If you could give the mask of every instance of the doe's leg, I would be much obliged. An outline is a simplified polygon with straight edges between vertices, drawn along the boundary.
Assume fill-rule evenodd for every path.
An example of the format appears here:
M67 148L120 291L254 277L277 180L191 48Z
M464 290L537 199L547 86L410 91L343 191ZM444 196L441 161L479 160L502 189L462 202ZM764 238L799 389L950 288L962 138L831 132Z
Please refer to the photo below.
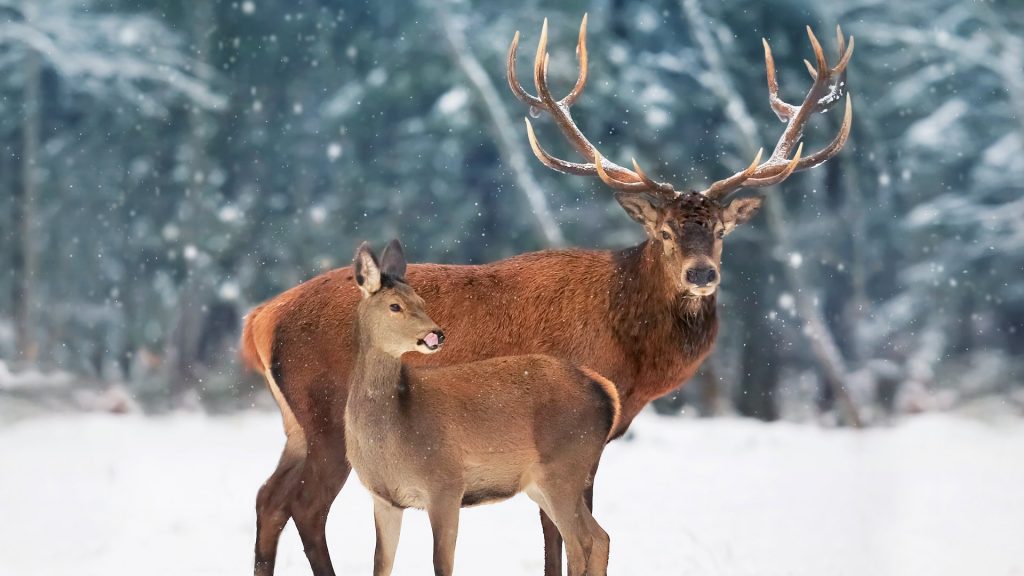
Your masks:
M433 560L434 564L435 576L450 576L453 572L455 551L462 495L461 493L453 493L433 498L427 510L433 534L434 546Z
M390 576L392 571L403 519L403 510L375 496L374 501L374 514L376 530L376 546L374 560L374 576Z

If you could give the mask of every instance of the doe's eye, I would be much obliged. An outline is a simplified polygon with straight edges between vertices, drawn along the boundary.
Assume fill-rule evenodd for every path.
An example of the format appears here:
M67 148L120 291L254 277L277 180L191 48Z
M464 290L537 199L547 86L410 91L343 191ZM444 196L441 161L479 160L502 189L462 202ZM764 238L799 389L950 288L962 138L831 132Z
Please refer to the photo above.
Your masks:
M393 312L400 312L402 309L400 305L395 303L394 303L390 305L390 310Z
M668 240L671 238L670 234L666 231L662 231L661 233L661 237L666 240Z

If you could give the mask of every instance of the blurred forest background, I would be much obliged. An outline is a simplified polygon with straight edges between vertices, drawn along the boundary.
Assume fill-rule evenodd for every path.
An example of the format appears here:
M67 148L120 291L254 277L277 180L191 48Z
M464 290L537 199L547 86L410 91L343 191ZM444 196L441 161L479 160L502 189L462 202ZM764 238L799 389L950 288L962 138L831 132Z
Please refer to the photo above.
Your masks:
M746 166L759 146L773 146L782 128L768 106L761 37L772 42L784 98L798 100L811 82L801 60L812 56L803 26L812 25L834 59L836 23L857 40L848 78L855 108L852 138L838 158L769 190L763 215L727 239L720 304L724 323L717 351L691 387L658 403L659 411L677 413L688 400L703 414L736 413L767 419L805 419L832 414L836 386L848 389L866 421L894 413L949 408L987 399L1019 411L1024 404L1024 3L1008 0L844 0L840 2L733 0L572 0L561 2L262 0L0 0L0 399L27 401L47 391L48 402L159 410L185 405L224 411L266 402L259 377L242 375L235 350L242 317L251 306L322 271L347 264L357 241L401 237L412 261L479 263L556 245L621 249L643 237L598 181L552 173L531 156L521 121L526 111L504 84L505 52L516 29L523 32L520 76L524 78L544 16L551 20L552 84L567 91L576 76L574 48L580 17L589 11L590 83L573 112L581 126L620 164L634 155L656 177L696 188ZM814 149L832 138L842 114L836 110L815 120L805 137ZM569 153L548 118L535 122L552 152Z

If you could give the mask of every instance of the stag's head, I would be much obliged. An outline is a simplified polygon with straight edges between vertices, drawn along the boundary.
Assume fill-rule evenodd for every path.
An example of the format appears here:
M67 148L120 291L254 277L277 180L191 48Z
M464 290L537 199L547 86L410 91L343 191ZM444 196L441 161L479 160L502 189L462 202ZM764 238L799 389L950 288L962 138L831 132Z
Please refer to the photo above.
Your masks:
M431 354L439 350L445 339L442 331L426 313L424 302L405 281L406 262L401 244L396 240L392 240L385 249L379 261L367 243L362 243L357 249L354 259L354 280L364 297L358 308L358 331L361 345L371 346L395 357L414 351Z
M618 201L631 217L643 226L652 248L659 255L667 275L675 280L679 291L694 296L706 296L715 293L720 280L720 267L723 238L738 225L750 219L761 205L761 197L736 198L725 206L696 191L678 195L666 202L659 202L641 194L615 194Z
M697 297L714 294L721 277L720 264L723 237L754 216L763 201L761 196L736 197L732 193L744 188L759 188L782 182L793 173L819 165L838 153L847 140L852 123L852 106L846 88L845 70L853 51L853 37L847 42L837 26L838 63L830 67L818 41L808 26L807 30L817 63L805 62L814 82L799 107L779 99L773 57L767 41L763 41L766 64L770 106L786 126L770 157L762 163L762 149L746 169L714 183L703 191L680 193L669 183L655 181L645 173L634 159L631 170L607 160L577 127L570 114L570 108L580 96L587 81L586 15L580 28L577 50L580 68L578 79L571 92L559 101L552 96L547 81L547 20L543 25L534 63L533 74L537 95L529 94L518 81L515 68L519 36L517 32L508 51L507 69L508 81L513 93L536 113L547 112L563 134L586 162L580 163L563 160L549 154L540 146L530 120L525 120L531 149L543 164L557 171L575 175L596 176L609 187L617 191L615 197L631 218L642 225L648 237L648 249L657 253L668 276L674 279L680 292ZM828 146L804 158L801 141L804 125L813 114L826 111L846 95L845 113L839 132Z

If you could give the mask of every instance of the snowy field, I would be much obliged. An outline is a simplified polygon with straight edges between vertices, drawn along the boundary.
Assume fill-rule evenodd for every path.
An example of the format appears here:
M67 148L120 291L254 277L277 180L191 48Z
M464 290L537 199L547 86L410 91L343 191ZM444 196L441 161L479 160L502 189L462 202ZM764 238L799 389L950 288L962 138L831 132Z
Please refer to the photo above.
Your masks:
M646 414L635 423L635 439L616 442L607 451L597 483L596 516L612 536L613 574L775 575L1024 575L1024 422L982 423L952 416L921 416L892 427L863 432L729 419L707 421L662 419ZM187 415L158 418L95 416L49 417L0 426L0 575L219 575L251 573L255 490L274 467L283 439L276 414L253 413L221 418ZM538 575L542 573L540 531L534 506L522 495L505 503L464 511L456 567L462 575ZM361 485L351 480L336 503L328 527L333 557L339 574L370 574L373 542L371 502ZM407 512L395 574L417 575L429 573L429 530L424 513ZM280 543L279 574L309 574L295 529L289 525Z

